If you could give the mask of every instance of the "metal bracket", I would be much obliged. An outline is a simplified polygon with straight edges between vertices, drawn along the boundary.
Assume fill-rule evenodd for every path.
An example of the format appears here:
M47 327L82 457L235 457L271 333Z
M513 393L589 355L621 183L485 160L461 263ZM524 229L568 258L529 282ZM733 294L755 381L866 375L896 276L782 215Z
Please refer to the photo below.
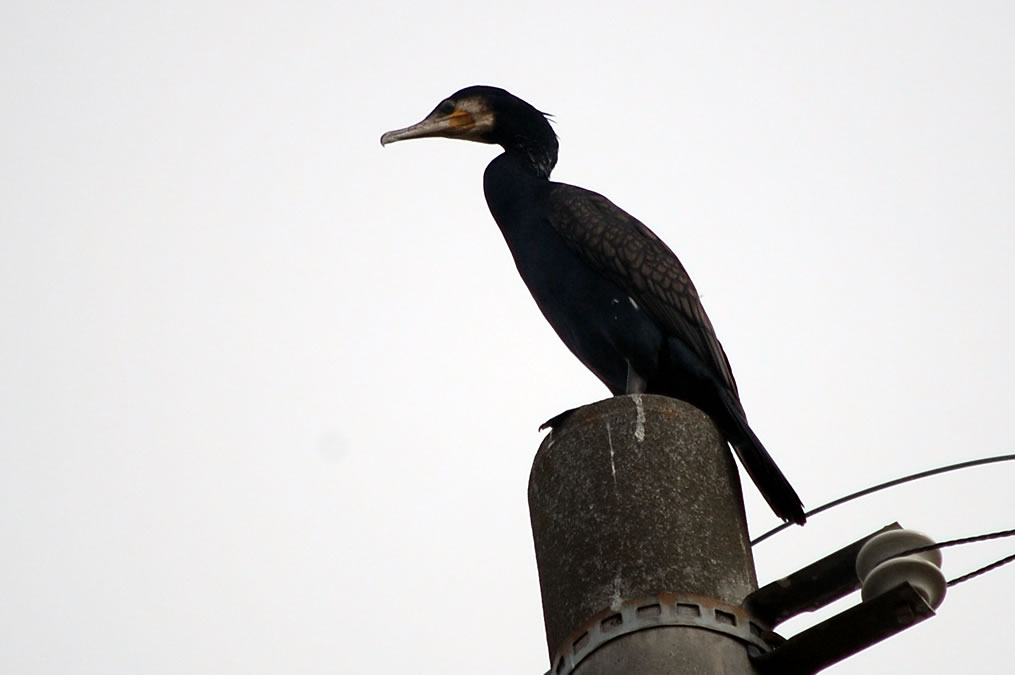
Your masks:
M755 652L749 648L754 665L759 673L778 675L811 675L934 615L933 611L920 594L907 582L893 589L838 614L794 636L778 647L766 653Z
M779 580L773 582L753 592L745 598L744 605L751 614L767 625L774 627L793 616L821 608L859 589L860 585L855 566L858 553L866 542L882 532L902 529L897 521Z
M716 632L737 640L752 648L753 653L766 653L773 648L762 638L770 632L742 608L702 596L661 593L656 595L627 601L617 610L609 609L599 613L574 632L555 653L552 668L547 675L567 675L573 672L582 660L607 642L637 631L669 626L692 627Z

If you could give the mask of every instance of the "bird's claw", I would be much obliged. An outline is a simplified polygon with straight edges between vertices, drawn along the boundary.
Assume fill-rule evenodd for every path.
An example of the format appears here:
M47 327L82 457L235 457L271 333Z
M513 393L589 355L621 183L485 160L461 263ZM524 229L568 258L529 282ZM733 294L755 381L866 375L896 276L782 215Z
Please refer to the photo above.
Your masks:
M554 429L562 425L577 409L573 408L565 411L549 419L539 426L539 432L548 429Z

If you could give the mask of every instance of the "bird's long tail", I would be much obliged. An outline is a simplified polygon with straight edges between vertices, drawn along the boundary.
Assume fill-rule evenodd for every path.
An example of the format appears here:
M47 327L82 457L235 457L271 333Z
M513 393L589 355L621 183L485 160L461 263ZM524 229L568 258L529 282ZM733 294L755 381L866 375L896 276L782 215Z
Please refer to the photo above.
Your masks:
M729 413L727 433L728 440L734 449L746 471L775 513L784 520L803 525L806 519L800 498L748 424L741 405L732 392L724 391L722 395L724 405Z

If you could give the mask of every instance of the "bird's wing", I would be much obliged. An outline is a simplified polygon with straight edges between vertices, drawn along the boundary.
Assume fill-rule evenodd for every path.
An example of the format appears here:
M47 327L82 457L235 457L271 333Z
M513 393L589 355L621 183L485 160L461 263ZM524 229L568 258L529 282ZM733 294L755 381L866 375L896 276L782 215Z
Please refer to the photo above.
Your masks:
M737 388L728 361L689 275L670 248L645 225L601 195L567 184L553 183L548 196L548 210L550 222L572 250L599 272L621 288L659 323L665 333L678 339L716 373L720 375L736 396Z

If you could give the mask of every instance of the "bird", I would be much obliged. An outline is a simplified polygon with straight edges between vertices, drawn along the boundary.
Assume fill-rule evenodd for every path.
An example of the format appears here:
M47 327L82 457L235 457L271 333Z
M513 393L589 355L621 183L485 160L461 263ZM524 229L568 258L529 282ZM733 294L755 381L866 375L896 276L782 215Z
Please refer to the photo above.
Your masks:
M599 193L549 179L558 157L559 141L545 113L500 87L477 85L466 87L442 100L421 122L382 134L381 146L416 138L439 137L499 145L504 150L486 166L483 183L487 205L509 248L519 273L542 313L566 346L614 394L657 394L686 401L707 414L736 453L746 471L778 517L802 525L806 521L801 500L748 423L730 365L688 273L672 250L647 226Z

